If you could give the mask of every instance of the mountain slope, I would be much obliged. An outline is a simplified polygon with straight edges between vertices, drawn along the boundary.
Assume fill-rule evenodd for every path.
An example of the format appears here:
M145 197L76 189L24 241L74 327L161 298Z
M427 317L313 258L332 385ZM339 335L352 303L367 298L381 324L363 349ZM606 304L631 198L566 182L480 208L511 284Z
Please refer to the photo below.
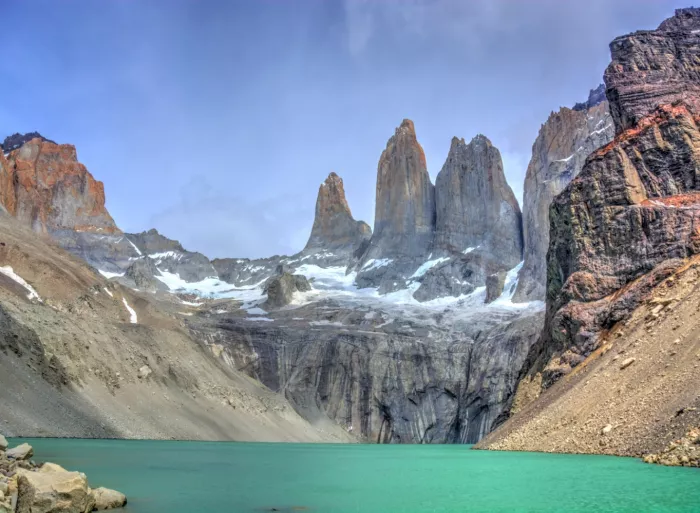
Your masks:
M234 369L221 366L211 353L193 339L181 320L190 308L174 297L161 301L106 280L78 259L28 230L4 214L0 219L0 327L0 382L3 392L0 396L0 430L7 435L38 436L61 436L315 441L348 439L344 433L328 423L328 432L311 426L297 415L284 399Z

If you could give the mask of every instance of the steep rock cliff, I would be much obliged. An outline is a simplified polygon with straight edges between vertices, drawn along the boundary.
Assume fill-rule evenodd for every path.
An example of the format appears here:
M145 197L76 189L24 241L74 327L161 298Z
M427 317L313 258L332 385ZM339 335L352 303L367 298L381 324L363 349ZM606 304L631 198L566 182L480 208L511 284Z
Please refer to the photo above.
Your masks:
M435 192L428 173L424 152L417 140L413 122L405 119L390 138L378 164L374 228L368 258L390 258L396 256L423 256L432 243L435 224Z
M528 166L524 186L523 217L524 243L524 262L514 300L519 302L545 299L546 277L546 255L549 244L549 208L552 201L581 170L588 155L593 151L608 143L614 135L614 128L607 101L599 95L605 91L603 85L590 93L588 101L577 105L572 109L564 107L552 114L541 128L532 150L532 157Z
M476 135L468 145L463 139L453 138L446 162L437 176L435 185L436 215L435 248L461 253L465 251L478 249L491 254L500 261L505 269L510 269L522 260L522 222L520 208L510 187L506 182L500 153L484 135Z
M700 218L700 136L695 107L700 68L695 58L700 50L700 40L693 31L700 31L699 10L679 10L674 18L662 24L658 31L632 34L615 40L611 45L612 60L605 77L617 135L613 141L589 156L581 172L554 201L550 210L551 238L547 261L548 273L546 325L542 337L529 356L530 374L541 372L545 388L567 373L599 346L602 333L628 316L658 282L670 274L690 256L700 251L700 237L697 229ZM674 49L673 54L664 53L663 76L670 76L664 70L674 70L668 86L659 87L659 72L641 73L637 70L655 70L659 65L660 40ZM632 84L637 92L631 93Z
M71 145L59 145L39 137L35 137L0 158L0 201L8 212L20 221L38 232L46 233L66 229L89 232L112 233L120 232L105 207L104 187L102 182L96 181L84 166L78 162L75 147Z
M371 229L367 224L361 221L356 221L353 217L345 196L343 181L336 173L332 172L320 186L316 203L314 224L308 241L305 247L306 252L314 249L335 252L352 252L358 249L364 241L371 237Z
M605 72L606 93L609 101L611 113L618 133L634 127L657 106L679 102L684 104L693 115L700 114L700 78L698 68L698 36L695 31L700 23L700 8L677 9L675 15L662 23L657 30L640 31L617 38L611 42L610 48L613 59Z

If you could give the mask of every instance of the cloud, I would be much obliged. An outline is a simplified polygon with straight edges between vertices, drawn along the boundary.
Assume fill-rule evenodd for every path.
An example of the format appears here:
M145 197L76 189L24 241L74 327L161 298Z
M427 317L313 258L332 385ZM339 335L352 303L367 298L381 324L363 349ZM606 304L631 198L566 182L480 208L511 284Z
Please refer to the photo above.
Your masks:
M313 209L301 204L298 197L289 194L281 195L257 201L252 201L242 196L214 188L202 175L194 177L183 187L177 200L160 212L152 216L150 223L166 236L179 239L183 246L189 250L203 251L208 257L267 257L273 254L292 254L301 250L309 236L314 213Z

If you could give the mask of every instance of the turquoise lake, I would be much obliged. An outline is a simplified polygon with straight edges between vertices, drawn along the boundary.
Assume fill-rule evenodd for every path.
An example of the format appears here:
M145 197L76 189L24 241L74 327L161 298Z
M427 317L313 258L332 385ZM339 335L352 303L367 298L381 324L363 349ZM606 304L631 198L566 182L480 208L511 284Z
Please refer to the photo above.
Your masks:
M69 469L85 471L92 486L106 486L126 493L129 501L125 513L237 513L262 511L336 513L402 513L423 512L444 513L505 512L511 513L582 512L627 513L700 512L700 471L696 469L672 468L648 465L631 458L476 451L461 445L340 445L49 439L24 439L35 447L36 461L52 461Z

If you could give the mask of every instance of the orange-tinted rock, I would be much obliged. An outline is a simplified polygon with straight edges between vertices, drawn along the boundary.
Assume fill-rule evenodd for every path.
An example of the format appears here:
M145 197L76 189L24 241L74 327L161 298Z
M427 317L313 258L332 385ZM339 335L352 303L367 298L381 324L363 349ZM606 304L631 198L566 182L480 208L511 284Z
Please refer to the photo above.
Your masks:
M377 176L374 230L372 238L372 258L421 255L426 252L432 243L435 224L435 193L427 169L426 159L422 148L418 142L413 122L405 118L389 141L379 160Z
M354 220L345 196L343 181L336 173L331 172L324 182L320 185L316 205L314 222L311 234L304 250L316 249L334 251L343 249L354 250L366 239L371 236L371 230L366 223Z
M38 138L34 138L17 149L11 151L7 157L0 156L0 201L9 213L39 232L50 232L60 230L69 230L106 233L121 233L105 208L105 197L103 183L95 180L82 163L78 162L75 147L71 145L60 145Z

